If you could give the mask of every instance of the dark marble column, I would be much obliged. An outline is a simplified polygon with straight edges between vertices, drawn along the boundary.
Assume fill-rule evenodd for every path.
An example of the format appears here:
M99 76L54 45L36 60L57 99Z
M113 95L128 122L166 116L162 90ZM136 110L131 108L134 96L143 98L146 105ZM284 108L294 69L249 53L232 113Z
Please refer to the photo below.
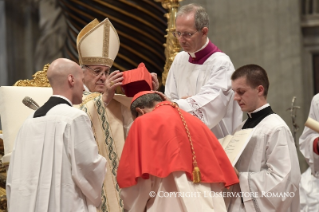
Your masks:
M30 0L5 0L5 13L6 35L7 61L7 67L8 85L14 84L17 80L22 79L30 79L33 73L37 71L34 67L34 55L35 51L36 43L40 34L38 24L39 21L38 16L38 4Z
M67 28L65 18L62 12L62 10L57 0L41 0L38 5L39 7L39 27L41 34L37 42L34 61L35 61L35 66L36 70L41 70L45 64L50 63L55 59L63 57L62 53L64 48L67 35Z
M5 14L5 3L4 1L0 1L0 86L3 86L8 85L7 66L7 61L6 42L6 28L5 19L6 21ZM0 123L0 127L1 129L1 125Z

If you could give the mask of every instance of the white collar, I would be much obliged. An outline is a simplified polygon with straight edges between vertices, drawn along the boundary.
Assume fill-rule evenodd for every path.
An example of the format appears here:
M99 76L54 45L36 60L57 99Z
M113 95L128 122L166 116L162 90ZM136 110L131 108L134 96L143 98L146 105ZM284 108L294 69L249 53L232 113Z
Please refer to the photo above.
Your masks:
M248 113L250 112L247 113L250 118L251 118L251 113L255 113L262 110L263 109L271 105L268 103L267 103L262 106L258 108L252 112Z
M189 53L193 59L194 58L196 57L195 54L196 53L200 51L205 48L208 44L209 42L209 40L208 37L206 42L200 49L193 53Z
M85 84L83 84L85 91L90 92L90 91Z
M65 100L70 103L71 107L73 105L71 101L67 98L63 96L59 95L52 95L52 96L61 98Z

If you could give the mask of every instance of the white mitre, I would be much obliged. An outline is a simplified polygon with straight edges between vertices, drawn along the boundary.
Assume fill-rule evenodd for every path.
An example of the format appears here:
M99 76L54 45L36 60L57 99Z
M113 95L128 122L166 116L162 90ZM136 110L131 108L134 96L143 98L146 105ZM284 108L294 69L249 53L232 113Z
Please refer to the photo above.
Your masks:
M119 50L120 43L119 38L117 32L108 18L107 18L100 22L96 19L95 19L88 24L82 29L78 35L77 40L77 45L79 60L80 65L102 65L112 67L114 61L116 57Z

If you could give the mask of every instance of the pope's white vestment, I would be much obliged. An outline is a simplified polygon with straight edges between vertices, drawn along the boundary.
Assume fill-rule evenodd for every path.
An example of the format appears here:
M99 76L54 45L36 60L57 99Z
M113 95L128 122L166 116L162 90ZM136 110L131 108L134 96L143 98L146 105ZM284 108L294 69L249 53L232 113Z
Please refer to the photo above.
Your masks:
M299 140L300 148L301 153L303 154L309 166L310 166L308 170L302 175L300 187L301 203L301 212L315 212L319 211L319 156L313 150L313 143L315 139L319 137L319 133L307 127L305 127L303 132ZM313 97L310 108L309 117L319 122L319 93Z
M267 116L257 125L250 140L235 166L239 173L239 183L230 188L227 192L242 192L239 197L224 198L229 212L265 212L299 212L299 193L300 171L298 159L294 142L290 130L284 121L276 114L271 114ZM245 122L237 130L241 129Z
M26 212L39 212L48 211L52 212L61 211L75 211L79 212L94 211L101 203L101 195L102 185L106 171L106 159L98 154L98 149L92 133L90 120L85 113L66 104L59 104L49 110L46 116L33 118L33 114L25 121L17 136L14 149L11 157L7 180L7 198L9 211L17 212L21 211Z
M234 94L231 88L231 76L234 71L234 67L228 56L220 51L213 54L201 65L188 62L189 54L183 51L177 54L171 66L167 79L165 87L165 95L170 99L178 104L180 108L187 112L188 112L202 120L211 130L217 138L222 138L230 134L239 126L242 121L242 112L239 106L233 99Z
M99 153L108 160L107 167L108 171L103 182L102 195L102 202L101 207L96 211L101 212L122 212L124 207L123 201L120 197L120 189L116 179L119 160L121 156L125 140L126 135L133 121L130 110L126 105L129 105L130 99L122 95L115 95L111 102L105 107L105 106L102 100L102 94L98 93L83 92L83 102L77 106L87 114L91 122L91 125Z

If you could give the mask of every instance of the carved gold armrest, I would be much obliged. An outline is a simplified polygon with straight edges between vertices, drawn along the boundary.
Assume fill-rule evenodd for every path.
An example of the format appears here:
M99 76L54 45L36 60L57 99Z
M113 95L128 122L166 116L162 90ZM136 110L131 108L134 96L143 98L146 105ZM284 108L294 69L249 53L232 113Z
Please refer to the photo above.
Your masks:
M36 72L33 76L33 79L31 80L20 80L15 83L14 86L18 86L35 87L51 87L51 86L48 80L47 75L47 71L50 64L46 64L46 66L45 64L42 71L40 71Z

